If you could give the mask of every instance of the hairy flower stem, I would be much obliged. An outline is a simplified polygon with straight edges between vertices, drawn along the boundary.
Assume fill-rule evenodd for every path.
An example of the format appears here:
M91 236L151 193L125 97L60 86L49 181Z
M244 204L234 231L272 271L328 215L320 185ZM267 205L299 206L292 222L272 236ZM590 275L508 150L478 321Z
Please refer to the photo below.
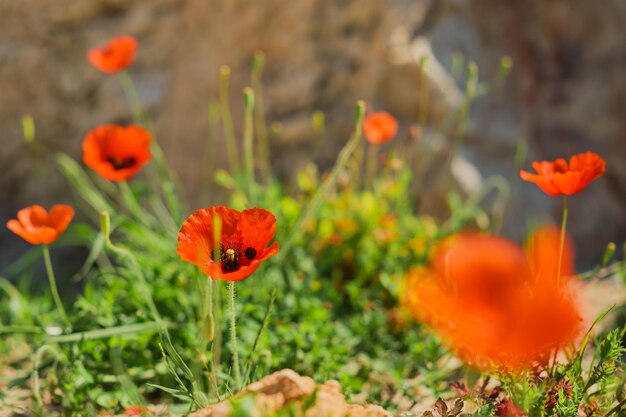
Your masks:
M59 296L57 288L56 281L53 270L50 257L49 248L47 244L43 244L43 252L44 260L49 282L51 292L58 311L61 317L64 322L66 329L71 332L71 323L68 318L66 312Z
M231 340L231 347L233 358L233 369L235 381L235 388L238 392L241 388L241 375L238 352L237 349L236 324L235 311L235 284L236 283L232 282L228 285L229 291L230 334Z
M566 229L568 213L568 201L567 196L564 196L563 201L563 210L561 227L560 240L559 256L558 260L557 273L557 284L560 284L561 276L561 272L563 257L565 238Z

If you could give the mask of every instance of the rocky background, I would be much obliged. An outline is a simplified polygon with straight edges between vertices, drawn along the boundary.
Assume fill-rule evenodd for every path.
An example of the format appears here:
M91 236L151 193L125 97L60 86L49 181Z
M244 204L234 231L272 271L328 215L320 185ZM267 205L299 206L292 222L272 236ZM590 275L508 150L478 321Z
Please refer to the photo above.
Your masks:
M458 52L478 64L480 80L494 80L501 56L510 56L515 64L504 85L478 98L470 113L467 136L460 151L463 162L456 175L459 181L499 174L510 180L513 192L504 220L504 233L519 240L531 219L559 219L561 200L547 197L531 184L521 184L513 161L520 140L528 146L528 160L549 159L589 150L597 152L607 160L607 174L582 194L571 199L570 226L577 241L581 268L598 262L607 241L626 241L626 41L623 36L626 19L625 1L545 0L267 0L259 3L248 0L0 0L0 166L5 167L0 178L0 219L3 223L24 205L74 201L51 155L61 150L79 159L82 135L100 123L128 123L131 119L117 77L101 74L86 63L86 50L120 33L135 36L141 44L132 72L143 103L156 122L156 133L171 165L179 174L192 207L202 204L207 191L216 188L200 173L209 130L207 105L217 98L221 64L232 67L232 98L236 121L241 118L240 92L249 82L249 68L254 51L263 50L267 59L264 75L265 105L270 121L281 122L282 128L272 144L272 167L286 179L309 159L329 167L350 133L355 99L361 98L396 115L401 121L400 141L406 140L410 128L418 119L420 91L427 87L430 93L429 110L423 130L423 144L435 143L435 129L460 107L463 97L463 83L452 78L453 55ZM0 274L27 245L5 230L0 232ZM36 141L29 145L22 140L21 117L32 114L36 125ZM314 109L326 113L327 131L322 139L312 132L310 120ZM434 201L450 184L438 180L428 182L420 201ZM425 83L420 80L419 57L427 55ZM439 206L426 204L422 209L437 214ZM429 178L438 178L436 162Z

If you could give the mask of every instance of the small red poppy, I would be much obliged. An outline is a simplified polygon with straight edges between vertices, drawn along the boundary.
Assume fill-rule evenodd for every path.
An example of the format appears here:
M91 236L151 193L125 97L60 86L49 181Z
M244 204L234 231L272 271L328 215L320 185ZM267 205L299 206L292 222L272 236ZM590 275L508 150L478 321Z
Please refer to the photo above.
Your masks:
M151 159L150 146L152 138L150 133L142 127L137 125L130 125L126 127L115 125L102 125L88 132L82 144L84 163L103 177L111 181L123 181L132 177Z
M17 220L13 219L9 220L6 224L7 228L28 242L34 245L53 243L66 230L74 215L74 211L72 207L65 205L56 205L52 207L49 213L41 205L35 205L21 209L17 214Z
M133 405L126 407L124 410L124 416L141 416L145 414L147 410L145 406L137 405Z
M575 194L583 190L593 181L602 175L605 171L606 163L599 155L591 152L581 153L570 158L569 165L562 157L553 161L547 161L533 162L532 166L538 174L534 174L523 170L520 171L520 176L523 180L534 183L549 196L570 195Z
M122 71L132 64L135 57L136 49L138 43L136 39L130 36L119 36L110 39L107 43L99 47L92 48L88 52L88 59L92 65L101 71L107 73L116 73Z
M274 242L271 246L267 246L274 237L276 229L276 217L266 209L256 208L247 209L241 212L224 206L217 206L198 210L191 215L183 224L178 235L178 245L177 252L182 259L198 266L202 271L213 279L220 279L233 282L243 280L254 272L262 261L278 253L278 243ZM214 223L218 217L221 221L221 229L220 246L216 247L214 239Z
M388 113L383 111L379 112L375 112L368 115L363 122L363 126L365 137L371 144L380 144L388 142L396 136L398 129L398 123L395 117Z

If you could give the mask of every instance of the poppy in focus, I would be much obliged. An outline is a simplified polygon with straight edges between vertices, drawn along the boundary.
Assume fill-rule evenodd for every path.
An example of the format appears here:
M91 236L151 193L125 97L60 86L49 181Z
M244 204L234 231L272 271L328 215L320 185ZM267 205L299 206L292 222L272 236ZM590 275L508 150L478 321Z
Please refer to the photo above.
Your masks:
M368 115L363 122L363 126L365 137L370 143L378 145L388 142L396 136L398 129L398 123L395 117L386 112L375 112Z
M519 175L523 180L534 183L543 191L550 196L569 195L575 194L583 190L593 181L602 175L605 171L606 162L598 155L591 152L571 156L569 163L563 159L559 158L554 161L547 161L533 162L532 165L536 172L536 174L521 170Z
M62 235L70 223L74 215L74 211L72 207L65 205L54 205L49 212L41 206L36 205L21 209L17 214L17 219L11 219L6 224L7 228L28 242L34 245L53 243L58 237Z
M83 155L83 162L89 167L106 179L112 181L124 181L136 175L143 165L151 160L150 145L152 138L149 132L141 126L135 125L124 127L116 125L102 125L89 131L82 143Z
M266 209L254 208L239 211L223 206L218 206L197 210L183 223L178 236L178 245L177 252L182 259L199 267L202 271L213 279L220 279L232 282L243 280L254 272L262 261L278 253L278 242L274 243L268 247L269 243L274 237L276 229L276 217ZM214 226L221 223L220 241L216 242Z
M445 242L437 249L430 267L411 271L404 282L403 302L414 317L430 326L469 364L485 370L501 369L514 372L530 368L534 363L546 363L551 352L575 340L581 329L581 320L577 304L570 290L571 283L569 278L573 272L573 258L569 241L565 246L560 271L562 277L557 277L560 242L560 234L557 228L547 227L538 230L532 237L526 251L514 243L499 237L482 234L464 234Z
M107 73L116 73L122 71L132 64L135 57L136 50L138 43L136 39L130 36L119 36L110 39L107 43L101 46L93 48L88 51L88 59L92 65L101 71Z

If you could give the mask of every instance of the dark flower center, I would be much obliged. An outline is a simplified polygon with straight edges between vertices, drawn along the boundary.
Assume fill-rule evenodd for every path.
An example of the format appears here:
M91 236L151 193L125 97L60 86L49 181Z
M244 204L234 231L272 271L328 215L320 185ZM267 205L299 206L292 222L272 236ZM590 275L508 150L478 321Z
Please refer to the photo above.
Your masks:
M248 260L252 260L256 256L257 252L254 248L250 247L246 248L243 252L235 247L227 247L222 244L220 249L216 249L213 251L212 258L214 262L221 261L222 270L225 272L231 272L239 269L240 265L241 255L245 256Z
M257 253L257 252L254 248L250 247L248 247L245 251L245 255L247 259L251 260L255 258Z
M113 167L116 171L128 168L133 166L136 164L136 160L134 157L120 158L110 157L106 159Z

